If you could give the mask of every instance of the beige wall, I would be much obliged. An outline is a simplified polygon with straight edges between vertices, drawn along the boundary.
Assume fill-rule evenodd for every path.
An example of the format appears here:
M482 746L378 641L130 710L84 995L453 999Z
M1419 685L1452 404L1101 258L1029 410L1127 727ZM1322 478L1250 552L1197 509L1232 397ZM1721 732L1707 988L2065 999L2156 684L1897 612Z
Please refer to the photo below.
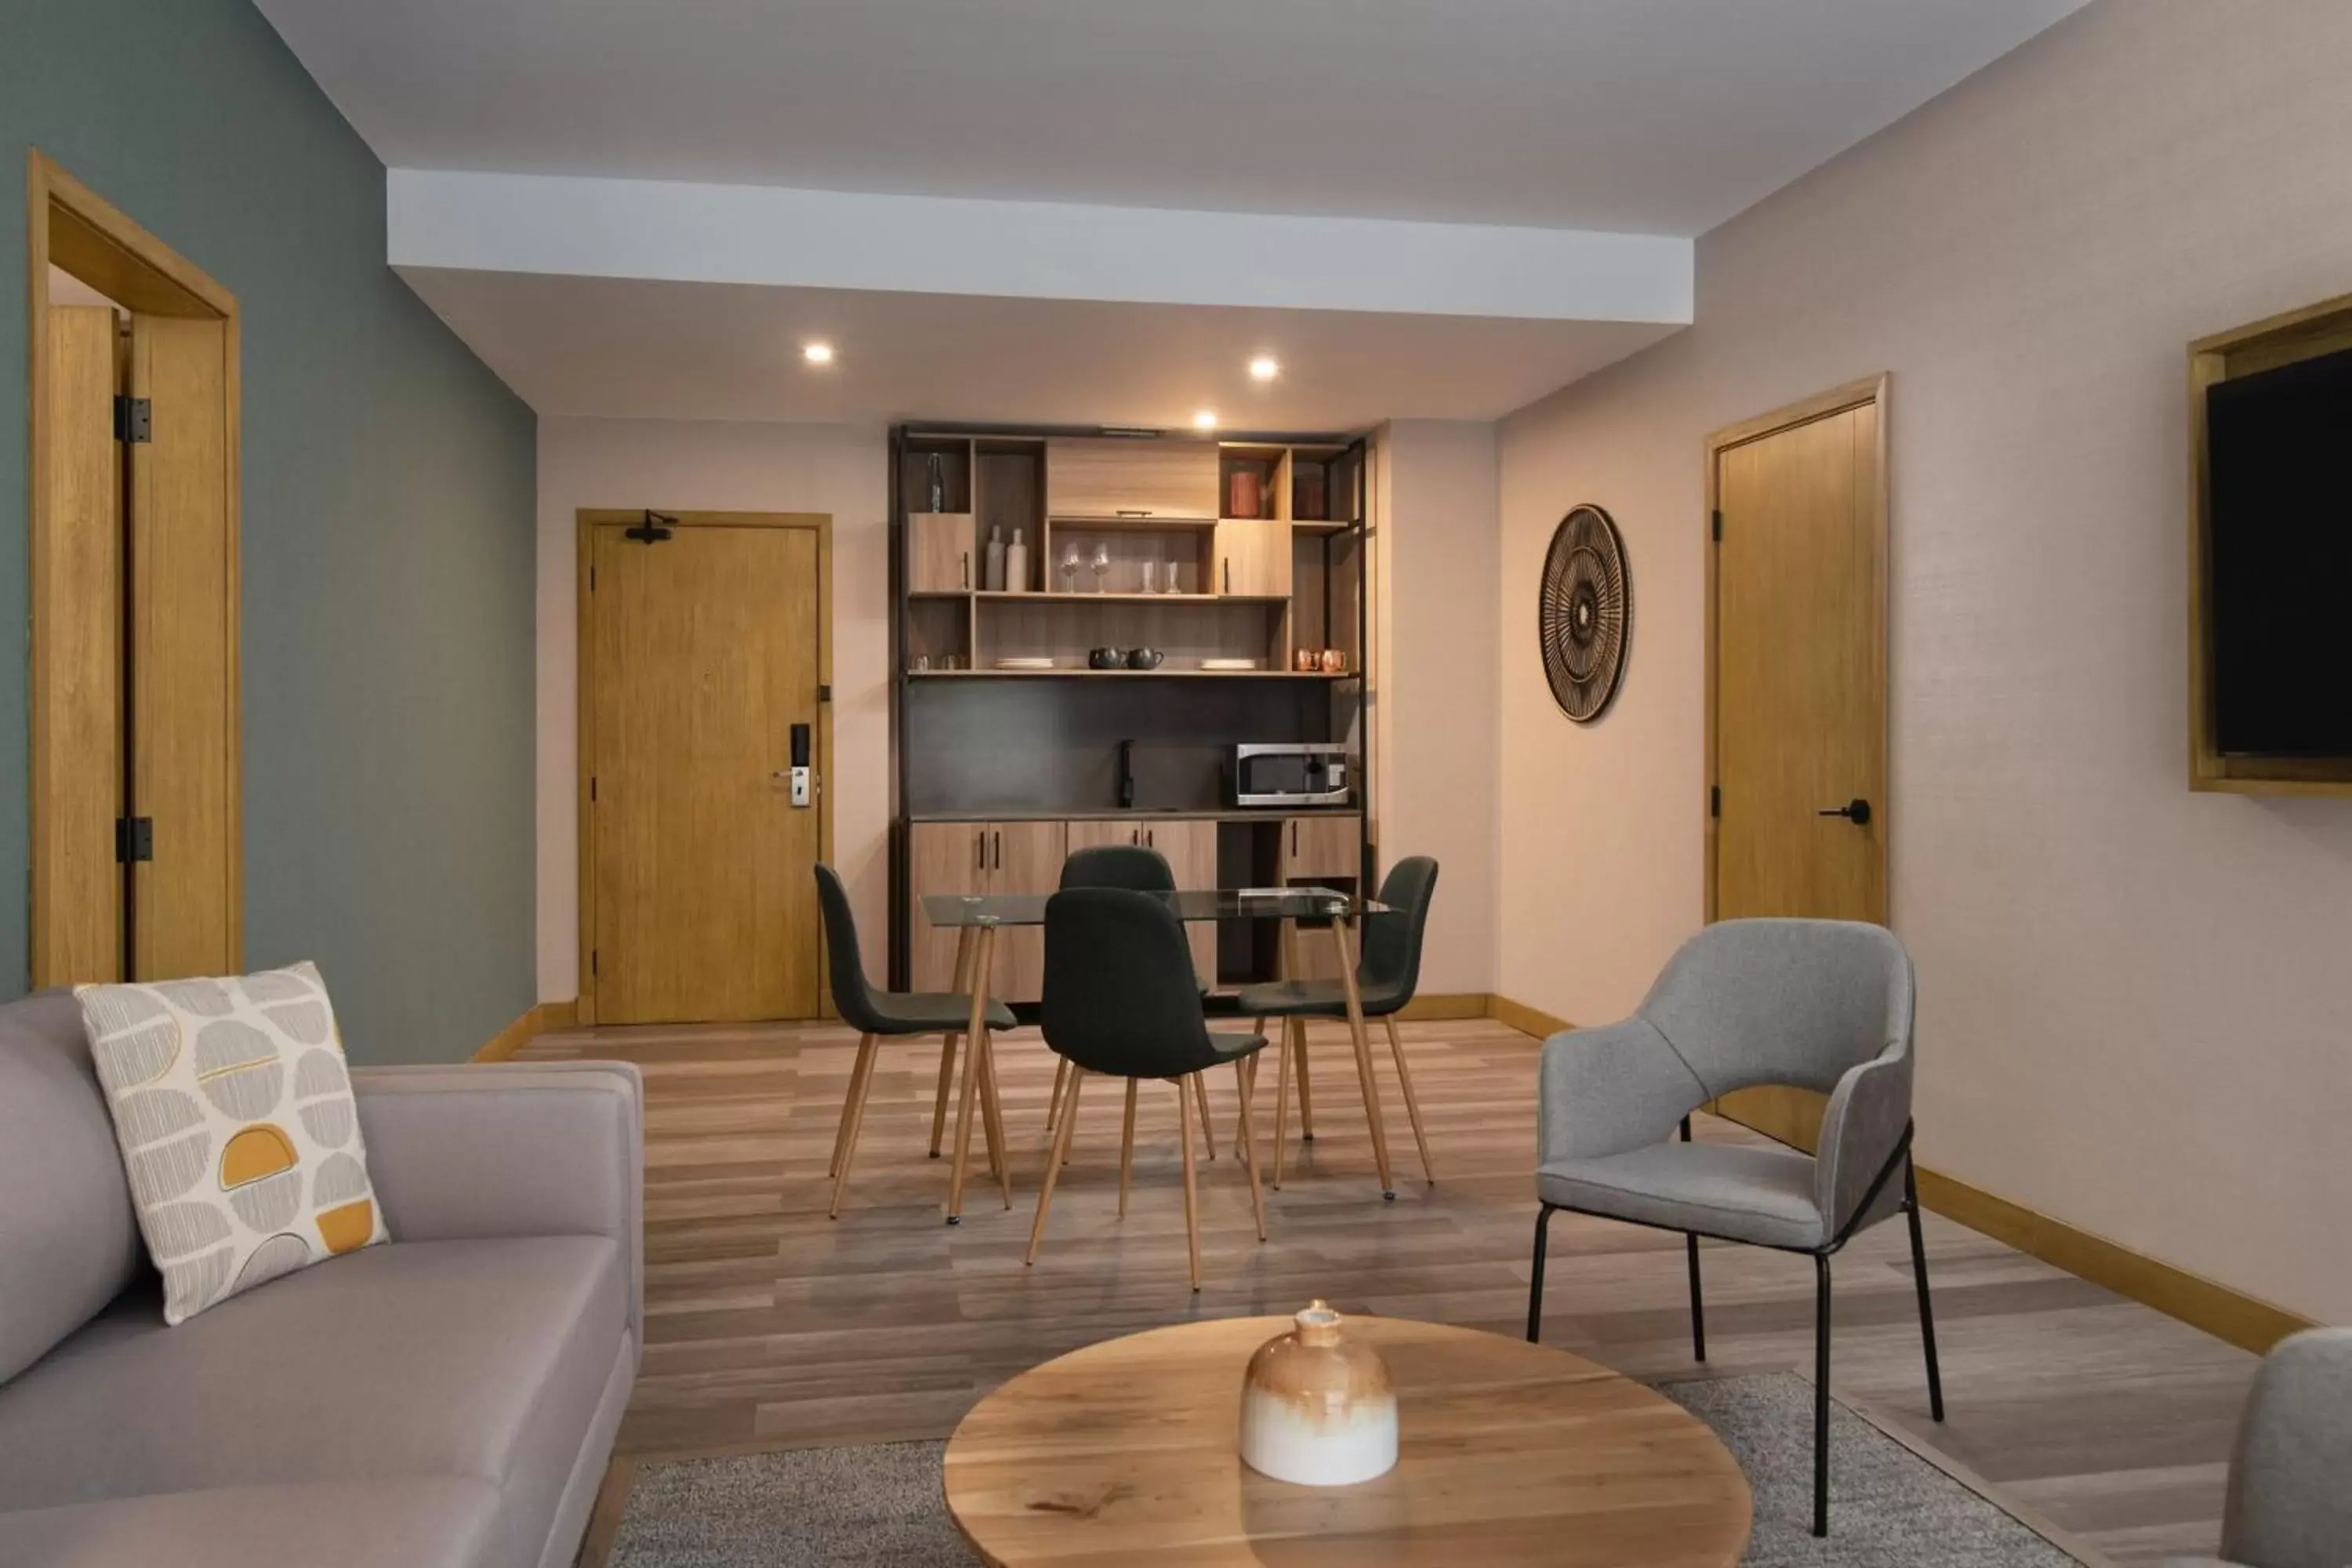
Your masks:
M1383 866L1415 853L1434 856L1442 868L1423 952L1420 989L1423 994L1483 994L1496 989L1498 651L1492 598L1497 570L1496 426L1490 423L1398 421L1381 429L1375 451L1376 616L1380 716L1375 724L1375 806Z
M2352 289L2352 7L2338 0L2104 0L1701 242L1697 326L1508 420L1502 432L1502 990L1584 1022L1622 1015L1700 914L1702 461L1705 432L1856 376L1893 372L1892 915L1921 973L1919 1140L1924 1160L1969 1182L2309 1315L2352 1321L2352 1252L2337 1242L2352 1194L2340 1127L2352 1096L2352 801L2194 796L2185 788L2185 342L2194 336ZM1627 534L1634 584L1633 664L1618 705L1599 726L1578 730L1554 710L1522 632L1549 529L1578 500L1608 506Z
M835 864L848 884L866 942L868 971L882 980L887 903L888 742L887 485L887 431L881 427L541 418L539 428L538 755L538 978L542 1000L566 1000L578 994L577 750L577 510L583 508L822 511L833 515L835 757L828 784Z

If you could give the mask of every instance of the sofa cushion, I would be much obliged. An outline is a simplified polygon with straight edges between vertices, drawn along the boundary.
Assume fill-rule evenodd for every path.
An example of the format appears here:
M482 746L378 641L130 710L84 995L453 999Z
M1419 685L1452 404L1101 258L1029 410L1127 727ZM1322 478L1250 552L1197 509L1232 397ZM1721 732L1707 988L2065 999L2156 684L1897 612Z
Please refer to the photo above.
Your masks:
M498 1562L499 1494L494 1486L480 1479L446 1477L223 1488L0 1514L0 1563L8 1568L124 1568L125 1564L170 1563L174 1568L246 1568L270 1563L334 1564L334 1568L486 1568Z
M104 1085L148 1252L164 1275L164 1319L176 1325L229 1297L329 1258L389 1239L370 1180L344 1054L326 988L314 964L305 963L239 976L82 986L77 990L99 1079Z
M236 1297L173 1329L162 1323L152 1290L134 1290L0 1393L0 1511L213 1488L397 1477L471 1476L502 1488L502 1535L534 1562L619 1356L635 1354L626 1331L629 1291L619 1247L607 1237L549 1237L388 1244L334 1259Z
M0 1384L4 1384L97 1314L135 1279L142 1260L134 1214L107 1108L88 1050L79 1008L71 994L60 989L0 1006Z

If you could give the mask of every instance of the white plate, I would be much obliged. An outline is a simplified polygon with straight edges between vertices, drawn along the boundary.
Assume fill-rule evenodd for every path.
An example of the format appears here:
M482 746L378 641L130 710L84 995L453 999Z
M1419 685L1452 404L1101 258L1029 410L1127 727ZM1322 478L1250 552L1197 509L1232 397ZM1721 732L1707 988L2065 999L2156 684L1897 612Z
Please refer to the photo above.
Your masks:
M1201 667L1203 670L1223 671L1251 671L1260 669L1265 662L1258 659L1218 658L1203 659Z
M1011 670L1029 670L1050 669L1055 668L1055 661L1049 658L1013 657L998 658L994 662L994 668Z

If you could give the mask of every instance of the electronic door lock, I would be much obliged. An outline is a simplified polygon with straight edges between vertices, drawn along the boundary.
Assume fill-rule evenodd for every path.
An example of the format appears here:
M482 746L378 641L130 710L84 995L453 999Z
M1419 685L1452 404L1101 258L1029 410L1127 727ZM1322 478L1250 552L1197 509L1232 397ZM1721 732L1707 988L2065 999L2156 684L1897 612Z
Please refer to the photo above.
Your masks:
M789 773L789 795L791 806L806 809L813 803L814 773L811 764L810 727L807 723L794 723L790 730L791 763Z

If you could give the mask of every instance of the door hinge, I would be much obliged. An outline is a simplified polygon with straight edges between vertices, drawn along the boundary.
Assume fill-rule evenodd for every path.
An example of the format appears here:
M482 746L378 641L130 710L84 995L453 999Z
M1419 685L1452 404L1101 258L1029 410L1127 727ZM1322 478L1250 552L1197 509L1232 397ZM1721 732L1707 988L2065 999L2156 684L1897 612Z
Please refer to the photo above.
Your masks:
M1721 790L1719 785L1710 785L1710 817L1720 818L1722 798Z
M1719 543L1723 537L1723 512L1718 509L1714 510L1711 515L1712 537L1715 542Z
M152 820L149 816L118 818L116 826L116 842L118 863L148 862L153 859Z
M118 396L113 401L114 436L117 441L132 444L152 443L152 401L146 398Z

